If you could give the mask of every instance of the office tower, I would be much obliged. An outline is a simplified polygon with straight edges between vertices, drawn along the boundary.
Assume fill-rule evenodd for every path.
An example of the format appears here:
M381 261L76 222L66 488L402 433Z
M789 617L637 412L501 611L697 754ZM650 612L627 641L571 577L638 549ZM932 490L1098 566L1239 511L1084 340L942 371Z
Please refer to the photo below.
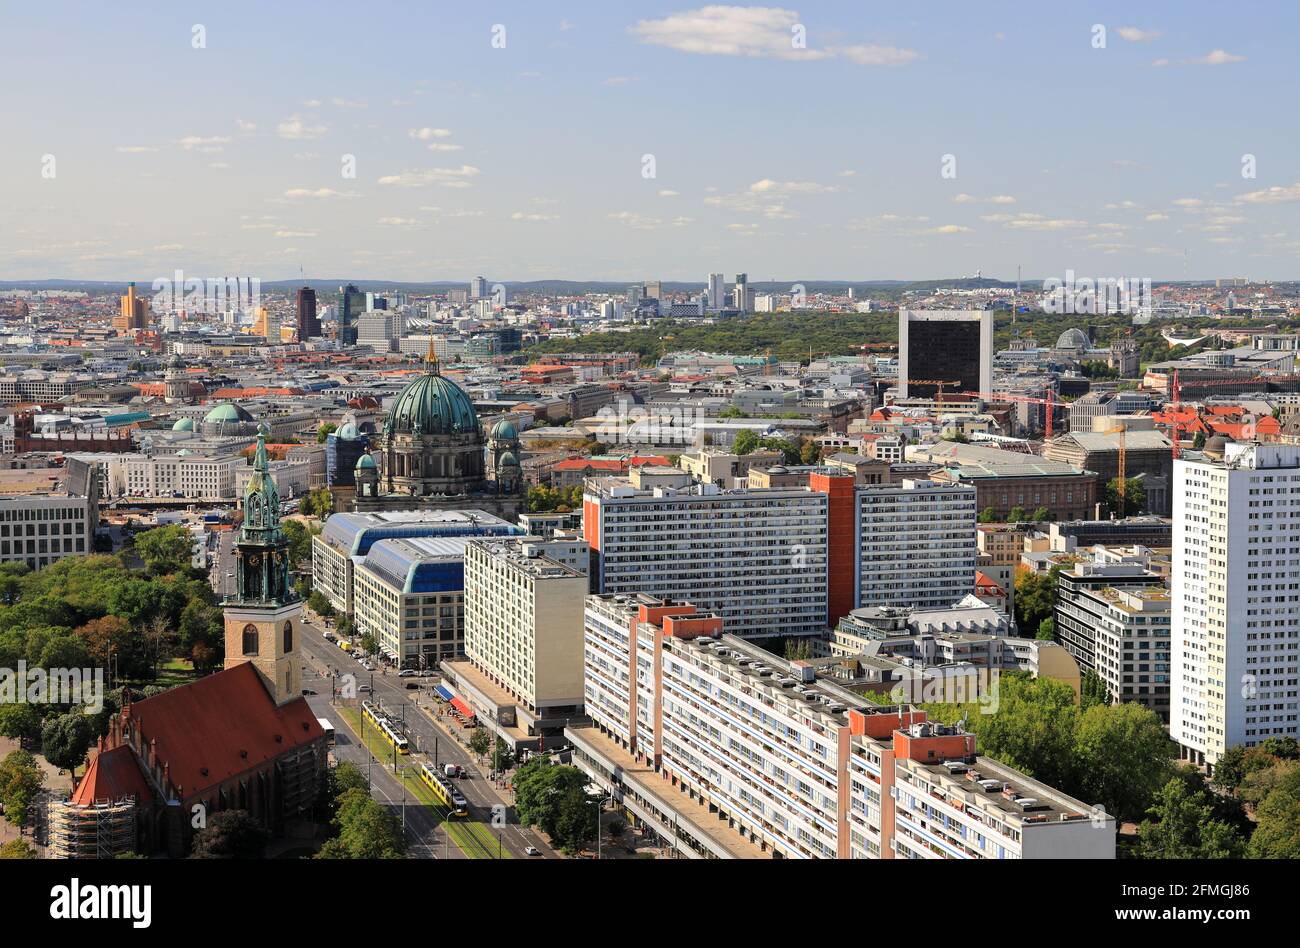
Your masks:
M585 609L584 706L592 725L565 727L576 767L676 850L707 858L923 858L928 859L1115 858L1115 822L1108 814L993 760L978 756L977 738L962 727L929 722L926 711L910 705L880 705L818 674L810 661L789 661L726 632L724 621L686 601L641 596L588 596Z
M717 312L723 309L726 304L725 276L721 273L713 273L708 276L707 291L710 311Z
M482 299L488 296L488 285L486 279L481 276L476 276L470 283L469 297L472 300Z
M257 308L254 312L254 319L251 329L252 335L264 337L269 344L278 343L278 326L273 326L267 308L263 306ZM274 333L275 339L271 339Z
M389 309L387 298L372 292L365 293L365 312L386 311Z
M119 315L113 321L114 328L121 332L132 332L147 329L150 315L150 302L148 298L137 295L135 281L128 283L127 293L120 298L121 303Z
M1203 455L1179 458L1174 467L1172 594L1170 732L1185 759L1214 766L1229 746L1254 746L1271 736L1298 736L1296 682L1300 674L1300 618L1297 614L1300 562L1293 556L1300 539L1300 445L1226 443L1218 435L1207 442Z
M585 574L548 555L551 542L540 538L503 537L469 541L465 549L465 654L475 671L514 698L517 725L528 733L558 737L567 721L581 716L583 685L583 619L587 582Z
M656 280L645 282L644 287L645 297L657 300L662 299L662 286L661 281Z
M1099 676L1114 701L1139 703L1160 714L1165 723L1169 722L1171 600L1162 578L1137 561L1078 563L1058 575L1058 600L1054 612L1056 638L1075 659L1081 672L1091 671ZM1025 629L1020 634L1031 635L1037 630Z
M659 469L634 469L630 476L588 479L584 495L583 532L593 551L593 588L602 593L644 593L687 597L724 617L733 631L746 636L818 635L827 625L827 495L802 488L721 491L716 485L694 483L688 473Z
M315 291L310 286L303 286L297 291L296 318L297 337L299 342L304 342L309 338L319 337L321 333L320 321L317 314L316 297Z
M357 341L357 324L361 313L366 312L366 295L353 284L349 284L345 287L340 287L338 309L338 324L337 337L341 346L355 345Z
M924 609L945 608L974 591L977 553L976 522L976 492L973 487L907 479L899 483L864 486L855 491L858 566L856 602L858 606L891 606Z
M633 285L628 287L626 298L629 308L636 310L644 294L645 290L644 285Z
M964 392L992 393L993 315L991 310L951 310L915 311L899 308L899 367L898 398L933 398L941 392L948 394Z
M752 301L751 292L748 288L747 274L740 273L735 276L734 303L734 308L743 313L748 313L752 305Z
M383 309L378 309L362 313L357 322L357 343L369 346L381 352L397 351L397 343L405 327L405 317L395 311L391 312Z

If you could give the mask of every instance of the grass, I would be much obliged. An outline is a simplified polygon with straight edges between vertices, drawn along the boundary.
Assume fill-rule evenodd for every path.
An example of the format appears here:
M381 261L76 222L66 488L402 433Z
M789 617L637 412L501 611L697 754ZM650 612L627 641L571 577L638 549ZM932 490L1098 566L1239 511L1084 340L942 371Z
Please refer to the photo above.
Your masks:
M418 774L418 763L412 757L409 762L410 772L404 781L407 791L430 810L438 824L444 825L453 843L469 858L497 858L498 845L496 837L488 826L475 818L448 818L446 809L421 780ZM337 707L338 712L355 734L364 735L363 740L372 754L387 767L391 765L393 756L391 746L383 740L372 726L366 726L363 731L361 713L357 708ZM512 858L511 852L501 848L501 858Z

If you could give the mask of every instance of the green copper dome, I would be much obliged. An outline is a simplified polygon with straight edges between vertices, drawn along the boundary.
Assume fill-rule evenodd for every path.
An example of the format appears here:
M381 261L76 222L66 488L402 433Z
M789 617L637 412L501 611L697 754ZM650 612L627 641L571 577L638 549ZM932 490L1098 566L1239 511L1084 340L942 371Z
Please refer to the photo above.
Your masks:
M406 434L425 434L444 435L478 432L478 418L470 398L458 385L432 370L410 382L396 397L387 424L388 431Z
M247 411L230 402L223 402L210 410L204 418L205 423L251 422L253 418Z
M337 438L343 440L356 440L360 438L361 434L355 423L350 420L342 425L335 433Z
M172 431L183 432L190 432L194 431L194 423L192 418L181 418L174 423L172 427Z
M507 418L498 421L492 430L492 437L496 440L517 440L518 436L517 428L511 420Z
M499 462L501 467L518 467L519 463L514 454L509 451L507 451L502 454Z
M357 461L354 469L358 470L375 469L377 466L375 460L369 453L364 453Z

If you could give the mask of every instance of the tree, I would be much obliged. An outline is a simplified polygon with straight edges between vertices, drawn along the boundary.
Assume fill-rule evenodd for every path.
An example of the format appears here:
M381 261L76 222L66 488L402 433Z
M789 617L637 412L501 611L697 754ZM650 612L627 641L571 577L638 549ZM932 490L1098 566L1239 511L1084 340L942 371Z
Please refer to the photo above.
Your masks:
M1022 630L1037 630L1042 621L1052 615L1056 602L1057 572L1038 573L1026 567L1018 567L1013 581L1015 590L1015 610L1018 627Z
M760 445L760 439L755 431L748 429L744 429L737 433L733 442L732 448L734 453L738 455L747 455L758 449Z
M378 651L378 646L376 638L370 633L366 632L361 635L360 640L360 644L363 651L366 655L375 655Z
M332 617L335 611L328 599L321 592L313 590L307 600L308 607L314 612L323 617L328 618Z
M1078 716L1073 689L1065 683L1051 679L1036 679L1004 674L999 680L996 713L978 713L987 709L974 708L968 719L984 752L1054 787L1073 786L1076 775L1076 751L1075 732Z
M1036 639L1042 641L1055 641L1055 626L1054 619L1050 616L1041 620L1037 628Z
M178 629L180 650L194 661L195 669L203 672L208 666L199 659L216 653L216 649L224 649L224 621L221 609L193 599L186 606L182 613Z
M1113 697L1103 679L1093 670L1088 669L1081 678L1081 710L1086 711L1094 705L1111 705Z
M37 859L37 850L24 839L16 838L0 846L0 859Z
M237 859L248 860L261 858L270 836L260 823L245 810L228 810L217 813L208 820L207 825L196 833L192 841L191 858L200 859Z
M50 763L75 775L75 769L85 761L88 749L95 736L91 718L78 709L46 720L41 732L42 754Z
M1102 803L1109 813L1124 821L1141 819L1158 790L1168 782L1172 768L1170 761L1172 746L1167 732L1156 712L1134 703L1122 703L1114 706L1094 705L1080 715L1075 741L1075 753L1085 799Z
M23 587L23 578L31 571L25 563L7 562L0 565L0 603L7 606L12 605L20 598Z
M334 507L333 496L328 488L320 488L310 492L301 499L298 510L305 516L315 516L323 520L327 519L332 513Z
M192 555L192 543L188 529L179 524L151 529L137 534L134 539L134 550L151 574L160 575L178 572L189 568Z
M16 749L8 754L0 763L0 802L4 807L5 819L12 825L22 827L26 825L29 805L40 790L44 780L44 774L33 755L23 749Z
M488 753L491 747L491 738L486 729L480 727L475 729L471 735L469 742L469 748L477 757L481 758Z
M800 459L803 464L808 465L812 465L817 463L821 460L822 454L822 447L812 440L805 440L800 449Z
M1206 441L1206 437L1203 431L1197 431L1193 439L1193 449L1198 451L1204 448Z
M494 771L501 772L509 770L516 763L516 756L513 748L502 739L497 738L493 752L492 763Z
M338 836L327 842L317 854L316 859L345 858L349 859L402 858L407 848L399 820L371 798L359 771L353 768L335 785L339 793L334 800L334 817L331 824Z
M1107 509L1118 517L1124 517L1141 510L1145 505L1145 488L1142 481L1136 478L1124 478L1125 493L1122 501L1120 495L1120 479L1116 477L1111 479L1107 484L1104 493L1104 499Z
M1036 508L1031 517L1031 520L1035 522L1045 522L1051 520L1051 512L1046 506L1041 506Z
M1012 523L1020 523L1026 521L1027 517L1025 509L1021 506L1017 505L1010 509L1007 518L1007 522Z
M979 523L992 523L996 522L996 511L992 506L988 506L979 512L977 519Z
M1286 771L1282 778L1256 808L1257 827L1251 839L1248 851L1249 857L1259 859L1300 859L1300 766L1283 764Z
M34 745L40 740L42 716L37 706L27 702L0 702L0 735L17 740L20 746L27 745Z
M300 563L311 560L312 538L320 532L319 528L313 529L299 520L289 519L282 522L282 528L288 542L288 550L291 563Z
M316 444L325 444L329 435L337 430L337 424L330 422L324 422L318 426L316 437Z

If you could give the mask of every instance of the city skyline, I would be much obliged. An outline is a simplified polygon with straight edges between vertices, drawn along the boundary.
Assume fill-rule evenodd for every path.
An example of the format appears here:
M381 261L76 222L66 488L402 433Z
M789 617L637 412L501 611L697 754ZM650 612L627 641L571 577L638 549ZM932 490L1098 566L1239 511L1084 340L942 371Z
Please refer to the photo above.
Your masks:
M1005 280L1075 273L1174 280L1237 276L1284 281L1298 276L1300 171L1290 150L1278 91L1295 85L1296 67L1283 39L1296 25L1296 11L1236 9L1229 18L1207 5L1153 4L1136 14L1115 3L1068 15L1014 3L979 11L948 3L928 22L883 8L864 18L852 5L708 6L682 1L615 9L580 3L546 8L507 3L490 11L385 9L384 15L356 24L346 6L322 4L312 16L238 5L218 11L77 9L77 31L48 11L10 9L5 16L13 50L1 68L20 93L3 112L19 146L0 156L0 196L9 210L0 248L0 279L141 280L164 274L246 272L266 281L309 278L439 282L495 274L514 280L703 281L707 272L747 272L754 281L940 279L981 273Z

